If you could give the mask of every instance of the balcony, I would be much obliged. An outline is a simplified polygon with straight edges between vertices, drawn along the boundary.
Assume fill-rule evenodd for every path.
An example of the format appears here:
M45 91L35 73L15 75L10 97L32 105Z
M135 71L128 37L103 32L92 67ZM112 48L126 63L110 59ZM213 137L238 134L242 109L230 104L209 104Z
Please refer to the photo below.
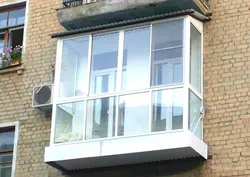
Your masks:
M146 17L173 12L180 11L188 9L193 9L198 12L204 15L208 12L209 8L207 0L62 0L63 8L57 10L57 16L61 24L68 30L83 28L87 27L112 23L127 20Z
M203 125L202 70L202 43L203 23L187 15L181 17L145 23L143 25L129 26L104 33L91 33L65 37L58 40L56 77L55 82L50 146L45 149L45 162L58 169L65 172L92 168L103 167L177 159L196 157L207 158L207 146L203 141Z

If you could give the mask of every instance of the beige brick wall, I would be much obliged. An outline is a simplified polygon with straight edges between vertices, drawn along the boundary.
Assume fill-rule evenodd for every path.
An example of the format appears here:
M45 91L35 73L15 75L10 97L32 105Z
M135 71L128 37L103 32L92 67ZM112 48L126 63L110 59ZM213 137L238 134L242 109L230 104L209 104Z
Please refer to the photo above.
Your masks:
M249 46L250 40L250 0L211 0L210 4L213 15L211 21L204 24L204 98L205 102L208 106L208 112L204 119L204 138L209 147L209 154L213 157L204 163L196 167L174 175L169 175L176 177L190 177L237 176L250 176L250 116L249 112L250 108L249 94L250 82L250 50ZM50 78L51 66L55 63L56 49L56 40L50 38L50 34L64 30L59 24L56 17L56 8L61 7L61 0L29 0L29 17L27 35L26 51L23 58L25 70L22 76L15 73L0 75L0 123L9 122L20 121L20 133L18 147L18 156L16 170L16 177L52 177L61 176L59 172L55 170L43 163L44 149L49 143L51 118L42 116L37 110L31 108L32 94L33 87L40 84L49 82ZM157 176L165 177L164 173L157 174L153 172L141 176L148 176L152 177ZM13 2L10 0L0 0L0 3L7 2ZM114 176L118 176L116 172Z
M51 118L47 118L42 115L35 109L31 108L33 87L37 85L49 82L50 78L51 66L55 63L56 49L56 40L50 38L50 34L64 30L58 23L56 15L56 8L61 7L61 0L29 0L29 10L26 49L23 59L25 70L22 76L15 73L0 75L0 123L9 122L20 121L20 130L18 148L18 153L16 169L16 177L44 177L55 176L54 174L58 173L54 169L43 163L44 149L49 143L50 134ZM12 0L0 0L0 4L7 2L16 2Z

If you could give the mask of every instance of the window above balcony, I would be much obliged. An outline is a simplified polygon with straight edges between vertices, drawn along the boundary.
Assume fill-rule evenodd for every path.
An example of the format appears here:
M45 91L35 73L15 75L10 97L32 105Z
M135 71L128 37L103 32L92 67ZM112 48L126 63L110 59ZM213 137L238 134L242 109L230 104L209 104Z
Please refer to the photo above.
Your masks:
M145 24L112 31L87 34L70 38L59 39L55 89L53 109L53 118L51 140L51 145L46 152L45 161L49 163L56 160L56 153L52 158L49 154L68 148L77 150L82 145L86 152L89 147L95 144L104 143L102 149L88 149L97 153L104 152L104 154L92 155L98 157L105 155L123 155L129 153L163 150L165 145L157 147L157 143L167 141L170 149L190 147L189 143L195 141L199 148L191 152L187 150L183 157L192 157L201 156L206 158L206 146L203 142L202 117L202 67L202 23L188 16L178 18ZM135 147L135 142L148 143L148 149ZM188 144L180 146L174 139L178 137ZM68 156L60 160L66 160L83 157L82 156ZM114 150L115 146L122 148L124 145L132 148ZM86 168L105 166L104 164L81 167ZM109 149L105 151L105 142L110 142ZM155 141L155 145L151 146L150 141ZM67 168L71 170L75 168Z

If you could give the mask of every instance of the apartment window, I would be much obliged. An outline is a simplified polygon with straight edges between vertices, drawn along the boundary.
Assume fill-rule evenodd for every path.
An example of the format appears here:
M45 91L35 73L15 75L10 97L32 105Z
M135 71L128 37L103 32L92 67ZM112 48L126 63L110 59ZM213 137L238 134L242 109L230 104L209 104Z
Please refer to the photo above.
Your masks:
M23 42L23 38L25 19L25 7L21 6L19 6L15 8L10 8L6 10L2 11L0 11L0 50L1 54L2 52L6 53L7 52L7 48L14 48L19 45L22 46Z
M13 149L14 149L14 138L15 132L14 128L1 128L0 131L0 177L11 177L12 171Z
M153 22L146 25L100 34L92 34L71 38L59 40L58 46L62 51L61 56L58 61L60 65L60 69L56 71L57 82L54 84L59 85L55 91L55 115L54 143L61 143L106 138L140 135L150 133L155 133L165 131L176 131L186 129L191 131L200 138L202 138L202 122L199 111L202 104L202 70L202 23L188 16L181 18L157 22Z

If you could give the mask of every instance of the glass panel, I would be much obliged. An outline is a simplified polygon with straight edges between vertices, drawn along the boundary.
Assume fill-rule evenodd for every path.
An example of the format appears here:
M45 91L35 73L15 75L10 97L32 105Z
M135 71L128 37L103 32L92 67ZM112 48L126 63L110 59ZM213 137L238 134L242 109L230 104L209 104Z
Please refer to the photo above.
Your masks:
M189 103L189 129L192 133L194 131L197 124L201 115L200 111L201 105L202 107L202 103L201 99L200 99L191 91L189 91L189 100L190 98ZM201 126L201 123L200 125L196 128L201 129L201 127L198 127Z
M15 132L14 134L14 131L9 131L11 132L1 132L0 135L0 151L11 150L13 150L14 136Z
M0 165L0 177L11 177L12 165L10 164L4 164Z
M7 22L8 12L2 12L4 13L0 13L0 28L4 28L7 27Z
M149 131L149 93L143 93L139 94L135 94L131 95L121 96L119 100L119 109L118 136L126 135L130 135L148 133Z
M23 34L24 30L23 32L24 29L18 29L16 30L11 30L9 34L10 36L10 45L14 48L19 45L22 46L23 42Z
M153 25L152 34L152 68L151 85L155 86L158 85L163 85L183 82L183 65L182 67L183 59L183 46L182 48L183 42L183 20L174 20L176 21L171 21L157 24ZM175 65L178 64L178 66Z
M3 154L5 155L0 155L0 163L12 163L12 154Z
M149 65L150 43L150 28L146 27L148 28L143 28L134 30L126 31L125 34L124 55L123 64L123 68L124 70L122 79L123 81L122 89L125 90L131 90L136 89L145 88L149 87L149 82L148 78L149 74Z
M115 133L115 105L116 107L115 101L115 97L111 97L109 98L104 98L93 100L88 101L87 121L86 130L86 139L95 139L100 138L113 137Z
M101 93L111 92L115 91L116 85L117 60L118 60L118 45L119 37L118 33L114 33L114 34L103 35L99 36L95 36L93 39L93 47L92 58L91 79L91 88L90 92L98 94Z
M191 34L190 51L190 55L191 53L190 60L190 82L199 92L201 89L201 34L191 23Z
M3 154L5 155L0 155L0 177L11 177L12 163L12 154Z
M9 22L8 26L15 26L19 25L24 24L25 18L25 8L24 8L22 9L21 9L10 11L9 16Z
M56 117L55 134L55 143L60 143L76 141L82 140L83 125L84 119L84 102L77 102L75 103L69 103L61 104L57 105Z
M202 120L200 120L194 133L194 134L202 140Z
M87 76L88 56L89 41L89 37L83 37L81 38L65 40L63 46L62 63L61 67L60 88L60 98L71 97L73 96L86 95L87 88L86 87L88 80Z
M182 88L178 88L180 89L173 89L158 91L153 92L153 113L152 126L152 130L153 132L162 131L167 131L171 130L182 129L183 127L183 97L184 97Z

